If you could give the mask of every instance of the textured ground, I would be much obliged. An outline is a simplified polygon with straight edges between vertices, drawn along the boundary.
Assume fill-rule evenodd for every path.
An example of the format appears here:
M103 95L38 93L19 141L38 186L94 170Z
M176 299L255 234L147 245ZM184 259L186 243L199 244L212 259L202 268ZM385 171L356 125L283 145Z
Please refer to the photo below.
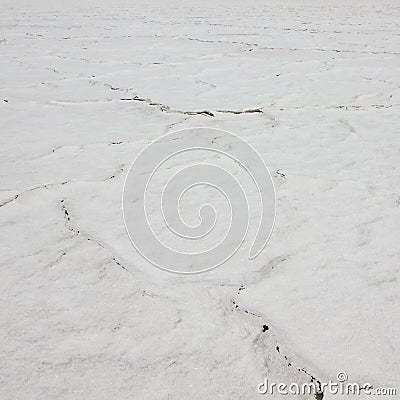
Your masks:
M400 388L399 350L400 172L400 5L393 1L340 1L154 2L29 2L1 0L0 29L0 256L0 399L256 399L258 383L266 376L278 382L324 381L345 370L352 381ZM248 267L227 265L211 273L189 278L163 273L145 263L130 244L121 215L121 192L127 169L137 153L152 140L173 129L204 125L228 130L246 138L261 153L273 174L277 195L277 223L269 244L254 264Z

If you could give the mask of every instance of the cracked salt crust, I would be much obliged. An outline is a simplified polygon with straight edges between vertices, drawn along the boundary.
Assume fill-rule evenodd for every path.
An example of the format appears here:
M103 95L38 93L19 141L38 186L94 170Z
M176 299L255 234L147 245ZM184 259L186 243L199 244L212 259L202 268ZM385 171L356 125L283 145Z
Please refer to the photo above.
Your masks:
M14 2L3 0L0 31L1 145L0 191L1 289L0 328L3 358L0 367L0 397L5 400L30 398L63 399L182 399L229 398L253 399L258 397L257 386L266 376L274 382L325 381L344 369L352 381L399 388L399 245L399 124L400 84L397 72L400 67L398 5L393 1L337 1L221 2L106 2L72 1L62 5L48 0ZM164 274L145 264L133 249L125 233L119 204L126 170L138 152L152 140L173 129L204 125L229 130L247 139L261 153L273 173L278 199L277 225L268 247L252 265L244 257L207 275L186 279Z

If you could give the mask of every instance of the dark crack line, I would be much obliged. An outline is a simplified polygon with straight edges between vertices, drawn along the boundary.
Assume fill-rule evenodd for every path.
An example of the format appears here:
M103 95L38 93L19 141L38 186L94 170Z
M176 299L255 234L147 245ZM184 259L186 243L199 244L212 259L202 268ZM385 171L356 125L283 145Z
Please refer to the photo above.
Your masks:
M104 146L110 147L111 146L116 146L120 145L137 143L144 142L142 143L146 144L150 142L148 139L142 138L143 139L139 139L127 141L119 141L103 142L89 143L78 145L59 145L47 152L39 155L29 159L31 160L29 161L33 161L43 157L49 156L57 152L62 149L69 148L78 148L81 150L83 150L89 147Z
M1 202L0 207L2 207L12 202L17 199L20 195L21 194L16 194L18 195L15 195L7 199L2 203Z
M123 173L125 169L125 163L122 163L112 175L102 180L102 182L105 182L109 180L114 179L119 175Z
M91 237L87 234L84 233L75 227L71 222L71 214L69 210L66 205L65 199L60 200L61 208L65 222L65 227L71 232L73 236L82 238L83 239L94 243L98 246L106 251L111 253L111 259L114 264L126 271L129 272L129 271L107 247L107 246L98 240Z
M216 113L241 114L263 113L262 108L254 108L239 110L225 110L221 109L211 110L203 109L205 110L184 110L172 108L168 105L155 101L150 98L142 97L136 93L129 97L121 97L119 101L131 101L142 102L148 106L155 107L160 111L166 113L170 113L188 115L190 116L201 115L209 117L214 117ZM126 94L133 91L133 89L129 88L128 89L115 86L109 83L104 83L103 85L113 91L120 91ZM96 81L92 81L92 83L100 83Z
M303 373L309 377L310 381L318 387L318 391L314 395L317 400L322 400L324 396L321 381L313 375L307 371L304 367L302 368L297 367L292 360L281 352L281 347L277 344L275 348L277 353L281 355L285 360L287 364L287 368L295 368L299 372ZM258 319L258 320L262 320L261 316L245 309L238 305L238 304L234 299L232 302L234 312L235 311L240 312L245 314L250 315ZM261 321L261 334L270 333L271 329L270 326L263 321ZM238 295L242 290L246 290L244 286L241 286L238 291Z
M59 264L64 258L67 254L71 248L70 246L70 248L63 250L61 254L58 256L56 258L53 262L48 263L45 267L45 269L49 269L53 268Z
M214 114L210 111L206 110L198 111L187 111L183 110L173 109L166 105L158 102L156 102L148 98L144 98L140 97L137 95L133 96L135 97L129 98L122 98L119 100L124 101L133 101L142 102L148 105L149 106L157 107L161 112L170 113L189 115L202 115L210 117L214 117Z
M232 44L246 46L252 48L252 47L256 47L259 45L256 43L251 43L240 41L234 41L214 40L209 40L196 38L185 36L187 37L182 37L179 39L194 41L204 43L213 43L228 44Z
M321 106L317 105L311 106L305 106L283 107L265 107L269 110L280 111L307 110L342 110L351 111L353 110L366 111L374 109L388 109L398 107L400 106L400 104L391 104L387 105L381 104L372 104L370 105L335 105Z
M189 117L185 117L179 121L175 122L170 124L166 127L165 132L167 132L173 128L184 123L185 122L189 119Z
M355 50L335 49L312 48L294 48L272 47L265 47L257 46L258 50L287 51L304 51L323 52L340 53L359 54L382 55L400 55L400 53L396 52L391 52L381 51L383 52L375 51L359 51Z
M132 101L143 102L149 106L156 107L162 112L188 115L192 116L197 115L201 115L209 117L215 117L215 114L219 113L224 114L253 114L264 113L264 109L268 110L281 111L306 110L338 110L353 111L351 110L367 111L373 109L388 109L398 107L400 106L400 104L382 104L360 105L319 105L305 106L283 107L276 107L270 106L254 108L233 110L227 109L204 110L194 111L175 109L165 104L154 101L149 98L140 97L138 94L129 98L121 98L120 101Z
M162 103L156 102L148 98L138 97L140 96L136 95L131 98L122 98L119 100L126 101L133 101L142 102L150 106L156 107L162 112L169 113L182 114L192 116L197 115L201 115L209 117L215 117L215 113L236 114L242 114L263 113L262 108L255 108L239 110L225 110L221 109L211 110L190 111L184 110L174 109L169 106Z
M263 111L259 108L255 108L253 109L246 109L241 111L239 110L216 110L217 113L221 113L236 114L246 114L259 113L263 113Z
M62 186L70 182L68 181L64 181L64 182L49 184L40 185L36 187L31 188L21 192L11 197L0 204L0 208L11 203L16 200L24 194L29 192L38 190L43 189L49 189L53 187Z
M303 373L309 377L312 383L318 386L318 391L314 395L317 400L322 400L324 396L321 381L315 377L315 376L308 372L306 368L300 368L295 365L293 361L289 359L289 357L281 352L281 348L278 343L275 348L277 352L285 359L288 368L295 368L299 372ZM261 316L242 307L238 303L238 299L232 299L232 311L240 312L255 317L259 321L261 321L261 331L260 335L268 333L269 335L271 330L269 325L265 322ZM268 266L270 272L278 265L282 262L288 261L286 257L279 256L273 259L262 268L263 272ZM243 284L237 289L236 297L238 298L241 294L246 288Z

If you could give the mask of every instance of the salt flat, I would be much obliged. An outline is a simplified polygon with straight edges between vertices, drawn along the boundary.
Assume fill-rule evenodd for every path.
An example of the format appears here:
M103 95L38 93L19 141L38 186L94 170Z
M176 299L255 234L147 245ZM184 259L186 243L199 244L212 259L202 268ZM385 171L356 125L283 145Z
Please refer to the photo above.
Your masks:
M0 198L1 249L0 368L0 399L253 399L261 397L256 386L266 377L275 382L325 382L344 370L352 382L400 389L399 248L400 220L400 78L400 5L393 1L308 1L304 0L185 2L72 1L67 4L42 0L36 2L0 0L0 130L1 139ZM253 263L242 255L210 273L189 277L170 274L150 266L135 250L126 234L121 209L122 190L127 171L135 156L152 140L174 130L200 126L224 129L245 138L262 156L272 173L277 195L276 225L267 247ZM339 398L326 393L324 399Z

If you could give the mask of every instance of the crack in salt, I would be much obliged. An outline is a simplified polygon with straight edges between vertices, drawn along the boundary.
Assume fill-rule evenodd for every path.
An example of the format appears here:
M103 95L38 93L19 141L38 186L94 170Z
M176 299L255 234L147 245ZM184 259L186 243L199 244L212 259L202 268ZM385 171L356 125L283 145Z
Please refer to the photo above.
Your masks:
M29 192L38 190L43 189L48 189L53 187L62 186L70 182L68 181L63 181L65 182L55 183L45 184L34 187L23 191L7 199L2 203L1 202L0 207L2 207L11 203L16 200L24 194Z
M281 352L281 347L277 344L275 348L276 352L280 354L285 360L287 364L287 368L295 368L299 372L305 374L309 379L310 377L311 382L318 386L318 391L314 394L315 400L322 400L324 396L321 381L308 371L305 367L301 368L295 366L293 361L289 359L289 357ZM242 307L238 304L237 300L232 300L233 307L232 311L240 312L254 317L262 322L261 331L260 335L265 334L270 334L271 327L263 321L261 316ZM271 271L275 266L279 264L279 260L282 261L286 261L286 258L276 257L275 259L271 260L272 261L266 265L270 267ZM243 291L247 288L242 284L237 291L237 297L239 297L242 291Z
M111 253L111 259L113 263L124 270L130 272L118 259L111 251L107 246L97 239L93 238L87 234L76 228L71 222L71 214L65 203L65 198L60 201L61 205L61 210L62 210L66 228L71 232L73 236L82 238L94 243L101 248Z

